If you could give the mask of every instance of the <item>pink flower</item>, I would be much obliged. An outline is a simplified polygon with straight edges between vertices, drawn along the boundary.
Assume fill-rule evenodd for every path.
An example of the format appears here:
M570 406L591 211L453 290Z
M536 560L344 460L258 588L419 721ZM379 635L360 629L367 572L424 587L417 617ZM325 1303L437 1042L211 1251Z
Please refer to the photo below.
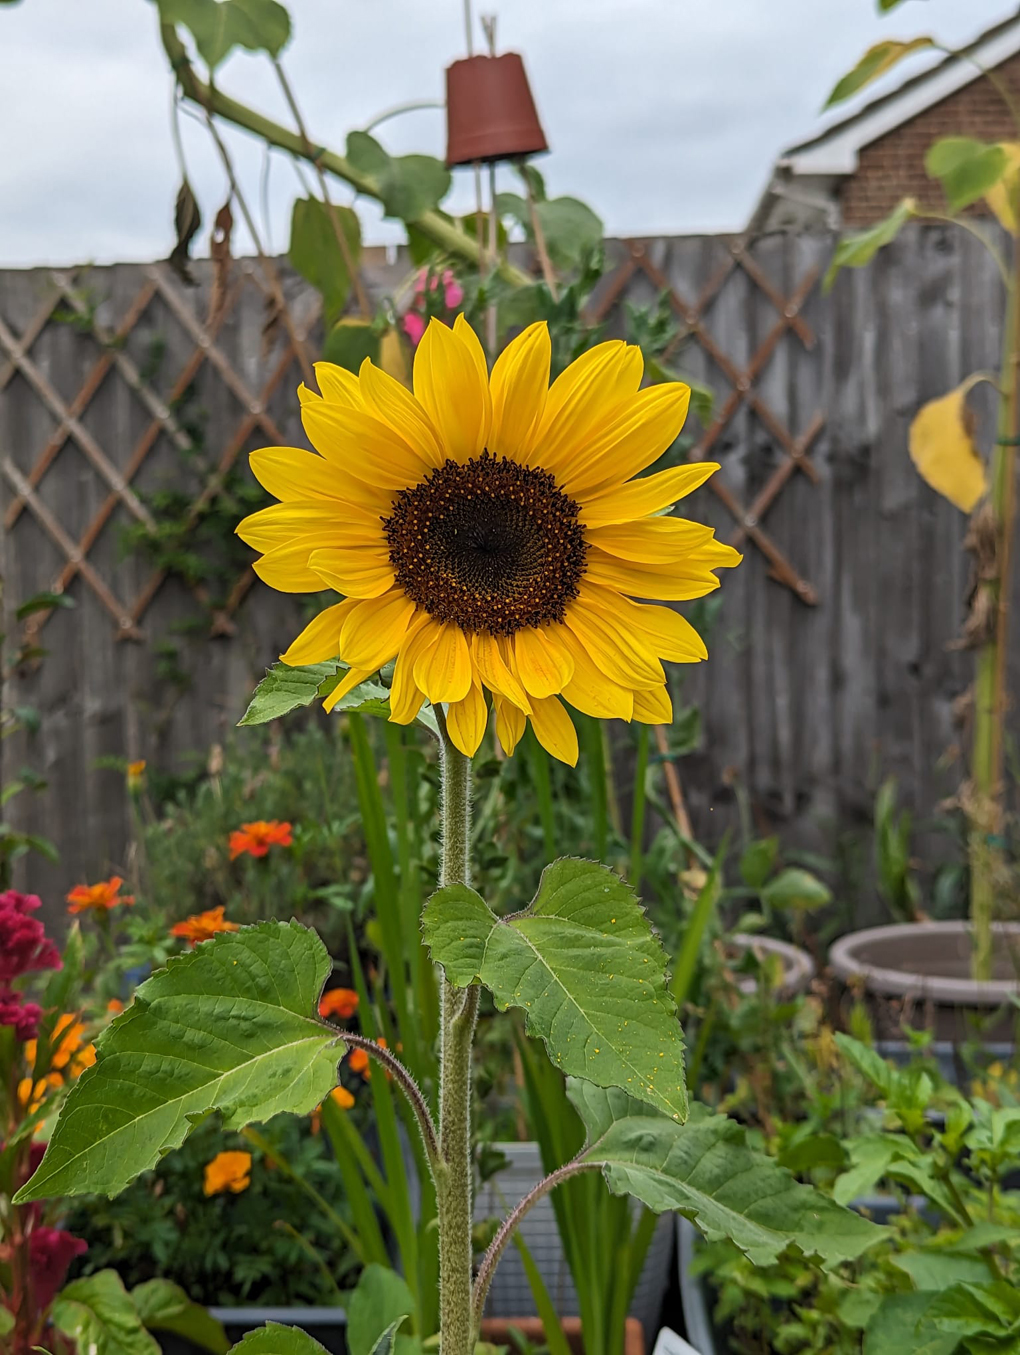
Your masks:
M9 890L0 895L0 987L6 987L12 980L32 971L61 968L63 963L53 942L47 938L42 923L29 915L41 906L39 898Z
M35 1227L29 1237L29 1258L35 1308L41 1312L47 1309L63 1285L72 1261L87 1250L87 1243L66 1231L43 1226Z
M38 1032L38 1023L42 1015L42 1008L34 1003L25 1001L19 993L0 990L0 1025L13 1027L17 1041L23 1042L36 1039Z
M464 292L451 270L445 270L442 281L444 286L446 308L453 311L462 304L464 297Z
M402 320L402 327L413 347L417 347L423 337L426 326L424 318L419 312L412 310L406 313Z

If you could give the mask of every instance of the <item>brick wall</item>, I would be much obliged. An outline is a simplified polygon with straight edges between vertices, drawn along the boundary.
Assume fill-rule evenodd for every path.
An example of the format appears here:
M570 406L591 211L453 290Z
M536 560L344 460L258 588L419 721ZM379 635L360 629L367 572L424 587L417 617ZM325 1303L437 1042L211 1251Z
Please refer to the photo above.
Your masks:
M839 195L843 226L857 227L871 224L887 215L904 196L915 196L922 205L934 210L945 209L940 186L928 179L924 169L924 156L932 143L945 136L968 136L987 141L1018 140L1018 131L1003 101L987 79L979 78L861 150L858 171L846 180ZM1020 102L1020 54L999 65L996 72Z

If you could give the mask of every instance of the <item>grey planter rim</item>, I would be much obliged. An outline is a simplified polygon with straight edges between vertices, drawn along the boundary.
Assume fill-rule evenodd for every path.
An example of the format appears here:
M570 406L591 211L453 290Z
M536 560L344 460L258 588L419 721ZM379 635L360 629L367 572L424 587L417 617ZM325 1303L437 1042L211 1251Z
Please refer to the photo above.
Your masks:
M834 942L829 951L829 961L835 973L843 980L861 978L870 991L886 996L910 996L955 1006L996 1008L1008 1002L1015 995L1020 995L1020 980L989 980L984 982L947 976L925 975L875 964L858 958L856 948L885 940L892 941L910 937L911 933L921 927L927 934L958 935L971 930L970 923L963 921L931 922L889 924L852 932ZM1014 938L1020 946L1020 923L993 923L993 931L1000 936Z
M347 1326L346 1309L338 1306L264 1306L254 1305L233 1307L215 1306L209 1308L210 1314L225 1325L234 1326L249 1325L253 1328L271 1322L297 1327L316 1326Z
M816 968L812 957L800 947L780 939L758 934L744 933L735 933L729 940L742 949L753 949L757 947L780 957L784 967L784 977L779 989L779 994L791 996L804 990L815 976ZM743 975L737 979L737 986L744 993L754 993L756 986L753 976Z

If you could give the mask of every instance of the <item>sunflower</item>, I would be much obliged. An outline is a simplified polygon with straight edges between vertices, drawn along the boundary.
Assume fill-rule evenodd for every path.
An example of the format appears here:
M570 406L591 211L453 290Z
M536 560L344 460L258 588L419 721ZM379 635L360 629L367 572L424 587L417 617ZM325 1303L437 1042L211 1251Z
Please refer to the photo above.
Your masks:
M245 518L236 531L260 555L254 570L267 585L285 592L337 591L343 599L317 615L280 658L293 667L340 658L349 668L324 704L327 708L393 659L390 719L410 724L426 701L445 705L449 737L469 757L478 749L489 716L486 693L490 693L500 745L511 754L530 720L538 740L553 756L573 765L577 756L577 737L563 701L594 717L667 724L673 716L662 661L695 662L708 656L699 634L675 609L633 600L679 601L703 596L719 586L714 569L739 563L741 556L702 525L662 513L719 469L716 463L691 463L634 479L670 447L684 424L690 392L682 382L640 388L644 365L639 348L610 340L588 350L549 385L551 345L546 323L533 324L506 347L489 373L480 341L462 316L451 328L433 319L415 353L412 393L367 359L357 375L328 363L315 364L321 394L299 388L303 426L316 452L278 446L251 454L252 472L279 503Z

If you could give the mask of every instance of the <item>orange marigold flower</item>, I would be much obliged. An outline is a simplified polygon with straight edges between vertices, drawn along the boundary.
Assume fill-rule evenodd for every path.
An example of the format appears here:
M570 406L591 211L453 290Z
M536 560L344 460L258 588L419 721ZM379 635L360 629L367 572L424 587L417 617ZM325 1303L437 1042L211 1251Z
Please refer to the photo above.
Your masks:
M342 1086L338 1086L330 1094L330 1099L342 1110L350 1110L355 1104L355 1098L352 1093ZM321 1128L321 1113L324 1102L319 1104L312 1112L310 1118L310 1128L313 1135L319 1135Z
M77 914L87 910L107 911L121 904L130 905L134 903L134 896L119 894L124 879L114 876L108 880L92 885L79 884L73 887L66 897L69 913Z
M244 1151L225 1151L217 1154L215 1158L205 1166L204 1173L203 1192L207 1196L225 1192L240 1193L250 1185L251 1154Z
M358 1010L359 998L357 992L351 989L343 988L333 988L324 994L319 1003L319 1015L325 1018L333 1017L343 1020L350 1019Z
M265 856L273 845L288 846L292 844L292 826L289 822L273 821L255 821L243 824L241 829L231 832L229 841L230 859L234 860L246 853L257 858Z
M370 1058L369 1052L360 1047L352 1050L349 1056L348 1065L352 1072L359 1073L367 1081L371 1079ZM380 1036L374 1042L384 1049L388 1047L386 1038ZM390 1079L391 1075L386 1073L387 1079Z
M134 790L140 788L144 780L144 775L147 764L145 760L132 761L128 763L126 769L126 775L128 790Z
M238 924L225 919L224 914L225 909L223 905L189 917L185 920L174 925L170 930L170 934L175 937L187 939L192 947L198 943L209 939L219 933L239 931Z
M123 1012L124 1008L124 1004L120 999L113 998L108 1001L106 1008L107 1012L113 1015L117 1015Z

